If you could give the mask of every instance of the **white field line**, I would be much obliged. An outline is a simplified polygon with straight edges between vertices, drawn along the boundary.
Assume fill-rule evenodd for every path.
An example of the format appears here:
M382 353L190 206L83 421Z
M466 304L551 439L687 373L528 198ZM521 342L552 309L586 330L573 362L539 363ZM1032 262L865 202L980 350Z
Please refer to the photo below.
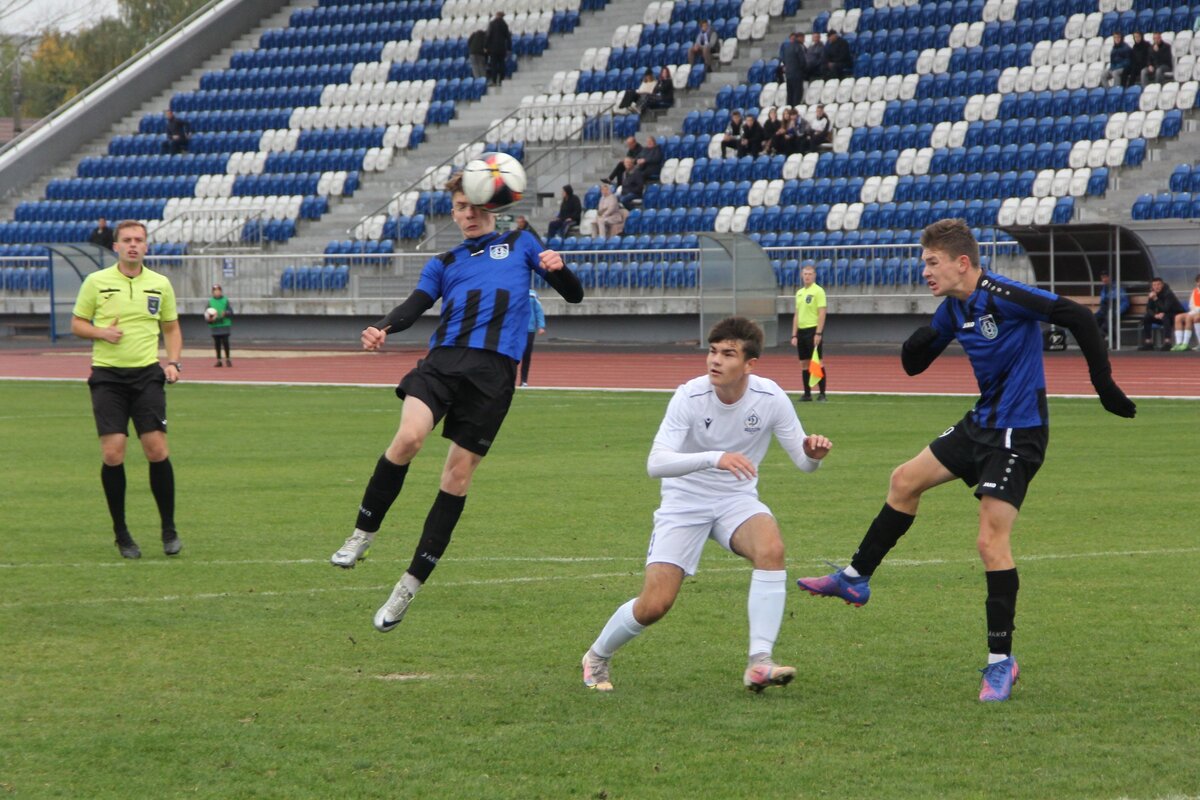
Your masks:
M2 609L49 607L64 605L102 605L124 603L138 604L290 596L308 596L338 592L383 592L392 588L391 583L364 586L320 587L305 589L271 591L235 590L205 593L134 597L67 598L53 601L20 601L0 603ZM534 557L528 558L471 558L455 559L459 563L506 561L529 563L568 563L598 561L637 561L640 569L580 575L540 576L523 576L438 582L437 586L446 588L544 583L568 580L582 581L631 576L640 573L641 558L583 558ZM1200 553L1200 547L1050 554L1036 554L1019 557L1018 562L1159 556ZM146 564L169 564L207 566L248 564L258 565L325 564L325 559L287 561L159 562L149 560ZM974 564L976 559L937 559L915 560L894 559L887 562L888 566L907 567L953 564ZM109 561L92 564L14 564L2 565L9 568L56 566L110 566ZM701 569L698 574L744 572L749 568L745 565ZM134 569L144 565L124 565ZM729 557L725 563L731 563L734 557Z

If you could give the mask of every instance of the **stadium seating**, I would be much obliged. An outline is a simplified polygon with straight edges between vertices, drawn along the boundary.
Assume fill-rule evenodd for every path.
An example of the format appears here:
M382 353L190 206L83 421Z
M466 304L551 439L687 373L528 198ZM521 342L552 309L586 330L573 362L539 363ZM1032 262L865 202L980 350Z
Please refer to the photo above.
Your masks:
M1156 194L1146 193L1139 196L1132 205L1131 214L1134 220L1147 220L1172 218L1183 219L1200 219L1200 164L1178 164L1172 172L1169 182L1169 191Z

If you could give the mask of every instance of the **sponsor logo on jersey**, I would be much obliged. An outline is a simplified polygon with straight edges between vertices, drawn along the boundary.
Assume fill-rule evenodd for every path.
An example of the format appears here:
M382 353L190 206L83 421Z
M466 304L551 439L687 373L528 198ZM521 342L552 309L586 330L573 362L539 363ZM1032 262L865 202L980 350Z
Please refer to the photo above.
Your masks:
M712 418L705 418L704 423L707 430L710 427L712 422Z
M151 295L147 295L147 310L149 315L156 315L160 311L161 299L159 296Z
M753 409L743 423L745 424L744 431L750 433L758 432L761 427L761 419Z
M991 314L983 316L978 320L981 334L987 339L995 339L998 335L998 325Z
M489 255L492 259L499 260L509 257L509 244L497 244L489 247Z
M982 488L993 489L997 487L997 484L994 482L986 482L982 484Z

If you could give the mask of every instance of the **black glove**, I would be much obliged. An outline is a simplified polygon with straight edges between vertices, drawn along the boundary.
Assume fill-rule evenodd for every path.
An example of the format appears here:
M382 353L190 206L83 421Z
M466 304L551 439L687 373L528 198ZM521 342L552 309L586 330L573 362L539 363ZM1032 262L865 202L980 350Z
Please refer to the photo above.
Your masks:
M1110 377L1094 384L1098 395L1103 406L1110 413L1127 418L1134 418L1136 413L1136 404L1132 402Z

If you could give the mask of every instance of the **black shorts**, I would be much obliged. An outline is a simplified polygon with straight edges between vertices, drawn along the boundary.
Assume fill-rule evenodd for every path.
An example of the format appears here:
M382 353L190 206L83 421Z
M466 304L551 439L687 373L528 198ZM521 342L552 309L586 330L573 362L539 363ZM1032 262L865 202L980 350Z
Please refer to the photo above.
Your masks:
M154 431L167 432L165 384L166 378L163 369L156 363L144 367L134 368L94 367L88 380L97 430L100 436L118 433L128 435L129 423L131 419L139 436Z
M1048 441L1048 427L990 429L979 426L968 413L960 422L946 431L929 445L934 456L952 473L963 480L967 485L976 487L976 497L993 496L1020 508L1030 483L1043 462Z
M425 403L433 413L435 426L444 417L443 437L480 456L486 455L494 440L509 409L513 397L517 362L500 353L473 348L441 347L434 349L402 379L395 392L400 397L413 396Z
M797 352L800 360L811 360L815 349L819 357L823 357L822 348L821 346L814 347L816 328L802 328L797 330Z

